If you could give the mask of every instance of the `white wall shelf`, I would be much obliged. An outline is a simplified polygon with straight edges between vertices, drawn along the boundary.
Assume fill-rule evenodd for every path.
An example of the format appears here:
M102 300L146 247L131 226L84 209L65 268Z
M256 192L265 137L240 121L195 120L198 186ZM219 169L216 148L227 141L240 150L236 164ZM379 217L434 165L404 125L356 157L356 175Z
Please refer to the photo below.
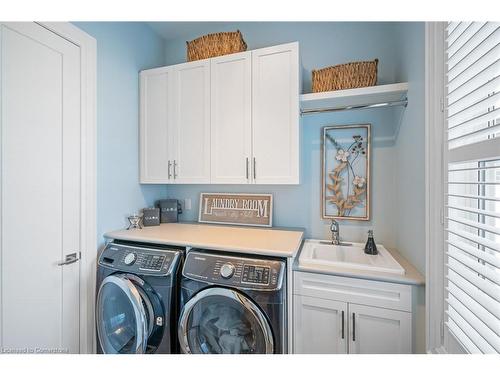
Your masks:
M385 107L394 106L407 106L407 100L408 82L390 84L360 88L334 91L315 93L301 94L300 101L301 115L347 110Z

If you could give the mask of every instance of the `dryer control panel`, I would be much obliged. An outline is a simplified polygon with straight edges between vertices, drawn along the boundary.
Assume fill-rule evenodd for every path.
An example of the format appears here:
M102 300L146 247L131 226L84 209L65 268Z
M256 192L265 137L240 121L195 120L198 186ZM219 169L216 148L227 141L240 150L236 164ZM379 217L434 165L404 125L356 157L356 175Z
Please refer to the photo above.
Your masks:
M144 246L137 246L111 242L104 248L99 257L99 265L121 271L147 275L159 275L164 276L170 274L172 269L173 265L177 264L178 260L181 255L181 250L165 248L157 248Z
M285 269L285 264L283 261L240 257L236 256L222 255L193 250L188 253L183 270L183 276L195 280L236 287L242 289L267 290L279 290L282 286Z

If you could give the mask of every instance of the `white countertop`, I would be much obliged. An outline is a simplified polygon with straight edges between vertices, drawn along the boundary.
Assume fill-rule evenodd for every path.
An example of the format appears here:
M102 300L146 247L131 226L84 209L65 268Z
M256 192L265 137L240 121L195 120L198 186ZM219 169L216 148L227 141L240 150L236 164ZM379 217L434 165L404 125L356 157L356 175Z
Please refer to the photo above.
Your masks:
M405 274L403 275L383 272L379 272L355 269L343 267L336 267L329 265L323 265L321 264L304 266L299 263L299 257L298 255L294 265L294 270L297 271L317 273L356 278L390 282L402 284L407 284L419 286L425 285L425 279L416 268L397 251L393 249L386 248L394 258L405 270Z
M159 226L144 227L143 229L122 230L105 233L104 237L111 239L178 246L188 246L196 248L236 252L244 254L264 255L287 258L294 258L300 249L303 237L303 230L297 230L273 228L242 227L193 223L166 223Z

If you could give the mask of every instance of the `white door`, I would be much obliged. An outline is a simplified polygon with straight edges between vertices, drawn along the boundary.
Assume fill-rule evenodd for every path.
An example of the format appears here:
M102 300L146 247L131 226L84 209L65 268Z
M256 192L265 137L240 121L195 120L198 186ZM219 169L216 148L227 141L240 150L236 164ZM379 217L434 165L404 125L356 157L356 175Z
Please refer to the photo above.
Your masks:
M364 354L411 354L411 313L354 304L349 304L349 324L350 328L349 337L349 353Z
M141 111L140 122L140 175L141 183L166 183L173 182L173 164L172 145L172 131L171 131L173 112L173 68L167 67L142 71L140 74L140 107Z
M234 183L245 184L251 181L250 167L251 153L251 52L244 52L211 59L211 183Z
M252 51L252 91L253 167L253 172L255 183L262 184L299 184L299 66L298 43L290 43L282 45Z
M75 353L79 352L79 285L80 263L76 262L62 266L57 265L70 253L80 254L80 130L80 48L35 23L0 24L1 42L1 197L0 234L1 268L0 345L3 350L60 350Z
M343 354L347 353L347 303L336 301L298 295L294 295L294 353L303 354Z
M210 60L202 60L174 66L174 99L175 105L173 125L173 161L172 172L176 183L210 183Z

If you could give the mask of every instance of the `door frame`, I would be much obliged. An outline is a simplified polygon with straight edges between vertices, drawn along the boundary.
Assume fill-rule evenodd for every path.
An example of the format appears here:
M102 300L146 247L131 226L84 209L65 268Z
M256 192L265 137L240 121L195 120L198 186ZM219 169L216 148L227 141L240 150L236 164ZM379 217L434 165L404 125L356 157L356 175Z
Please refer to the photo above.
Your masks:
M97 249L96 212L96 76L97 54L97 43L95 39L69 22L35 22L39 25L49 30L76 45L80 48L81 84L80 88L81 114L81 209L80 248L81 253L80 266L80 312L79 335L79 353L96 353L95 320L95 290Z

